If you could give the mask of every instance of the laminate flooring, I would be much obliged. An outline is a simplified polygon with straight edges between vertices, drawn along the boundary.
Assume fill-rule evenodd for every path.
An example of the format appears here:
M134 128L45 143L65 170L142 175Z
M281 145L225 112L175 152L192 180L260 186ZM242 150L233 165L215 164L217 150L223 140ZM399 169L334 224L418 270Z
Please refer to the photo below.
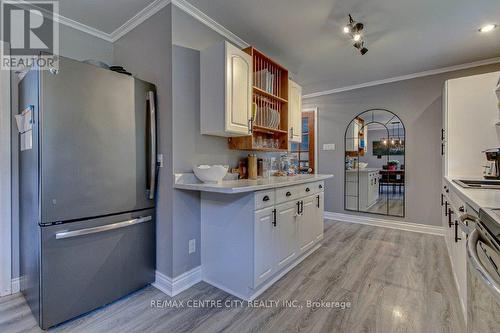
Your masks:
M380 214L386 214L394 216L403 216L404 208L404 198L403 194L389 192L385 192L381 194L380 193L378 201L366 210L366 212Z
M276 283L257 299L261 303L237 305L238 299L206 283L201 282L173 298L167 296L153 286L149 286L114 303L51 329L51 332L221 332L446 332L464 333L464 323L443 237L383 228L332 221L325 221L325 232L323 244L320 248ZM22 295L15 294L0 298L0 333L41 332ZM152 307L151 302L177 301L177 306L172 302L162 307ZM212 306L202 303L195 307L194 301L201 302L213 301ZM277 306L269 301L278 301Z

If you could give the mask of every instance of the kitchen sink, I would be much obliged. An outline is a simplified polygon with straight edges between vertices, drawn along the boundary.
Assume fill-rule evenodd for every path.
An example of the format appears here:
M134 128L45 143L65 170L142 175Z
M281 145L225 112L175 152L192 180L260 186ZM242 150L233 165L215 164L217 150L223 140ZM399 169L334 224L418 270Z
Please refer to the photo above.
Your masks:
M462 187L467 188L489 189L496 189L500 190L500 180L470 180L458 179L453 181Z

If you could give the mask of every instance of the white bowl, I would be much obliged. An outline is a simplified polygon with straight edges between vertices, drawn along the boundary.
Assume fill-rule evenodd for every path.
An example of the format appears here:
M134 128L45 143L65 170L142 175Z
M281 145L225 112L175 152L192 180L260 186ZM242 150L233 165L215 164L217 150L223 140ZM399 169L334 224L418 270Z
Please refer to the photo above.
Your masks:
M360 162L358 163L359 169L365 169L368 165L368 163Z
M193 171L197 178L206 183L218 183L222 181L228 170L228 166L216 165L208 166L210 165L199 165L201 166L193 167Z

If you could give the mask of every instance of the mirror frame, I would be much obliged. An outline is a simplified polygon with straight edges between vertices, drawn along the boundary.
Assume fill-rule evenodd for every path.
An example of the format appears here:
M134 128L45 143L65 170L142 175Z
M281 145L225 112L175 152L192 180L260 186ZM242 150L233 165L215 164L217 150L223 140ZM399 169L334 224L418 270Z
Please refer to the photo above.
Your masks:
M352 119L347 125L344 135L344 190L343 194L344 198L344 210L349 211L369 214L405 218L406 216L406 197L407 183L406 170L407 172L406 163L406 128L401 118L393 112L387 109L381 108L370 108L356 115ZM348 131L352 123L358 118L367 113L376 111L382 111L390 113L392 117L390 121L395 118L398 120L403 128L404 136L404 142L403 147L405 148L403 156L403 165L405 165L405 174L403 186L403 202L402 215L390 214L389 205L389 200L387 200L387 213L370 212L359 210L359 167L357 172L358 186L357 209L347 209L347 170L346 166L347 156L347 137ZM383 125L387 131L389 137L390 134L389 129L386 124L375 121L371 121L364 124L362 128L366 127L370 124L375 123ZM391 155L386 155L388 160ZM368 147L368 141L364 144ZM359 152L357 156L359 164Z

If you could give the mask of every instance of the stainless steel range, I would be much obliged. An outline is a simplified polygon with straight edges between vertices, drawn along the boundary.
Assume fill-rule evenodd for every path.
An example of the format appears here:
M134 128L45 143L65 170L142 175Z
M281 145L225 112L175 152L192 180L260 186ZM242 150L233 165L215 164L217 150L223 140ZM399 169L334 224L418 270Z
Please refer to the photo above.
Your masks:
M468 267L467 281L468 289L468 302L467 306L468 318L467 328L469 333L474 332L498 332L500 329L500 209L480 209L479 216L477 221L475 230L469 235L467 243Z

